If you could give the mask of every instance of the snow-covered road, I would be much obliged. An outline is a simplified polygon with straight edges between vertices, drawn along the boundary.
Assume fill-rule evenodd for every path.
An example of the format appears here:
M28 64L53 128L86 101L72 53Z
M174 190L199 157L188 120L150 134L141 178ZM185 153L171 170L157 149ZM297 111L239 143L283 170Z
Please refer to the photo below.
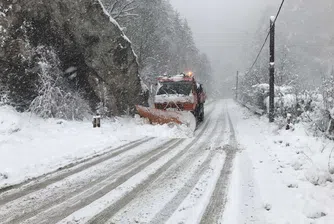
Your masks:
M0 190L0 224L14 223L41 224L59 223L63 224L82 223L160 223L209 224L213 223L234 224L248 223L257 224L272 224L303 223L330 224L334 223L334 196L333 177L327 169L328 160L334 147L334 143L328 140L309 136L303 126L297 126L295 131L280 129L274 124L269 124L266 117L257 117L231 100L222 100L206 104L206 119L197 129L192 137L177 134L175 127L157 126L150 130L150 125L142 124L118 125L115 129L142 130L143 135L135 135L120 145L116 140L104 145L105 149L96 154L92 149L92 155L63 167L62 157L64 150L55 155L55 161L59 161L62 168L30 181ZM21 161L26 163L15 169L16 162L10 169L20 171L30 170L38 174L43 174L37 159L32 161L35 165L25 169L27 162L22 157ZM21 151L20 146L11 149ZM78 148L87 143L78 143ZM46 152L37 158L44 158ZM166 132L158 134L154 130ZM176 134L168 136L168 132ZM83 152L88 155L87 149Z
M224 100L207 107L205 122L200 125L193 138L170 138L172 139L147 137L114 149L100 156L81 163L68 169L64 169L21 186L4 192L0 196L0 217L1 223L140 223L218 223L222 218L230 175L236 150L236 143L233 126Z

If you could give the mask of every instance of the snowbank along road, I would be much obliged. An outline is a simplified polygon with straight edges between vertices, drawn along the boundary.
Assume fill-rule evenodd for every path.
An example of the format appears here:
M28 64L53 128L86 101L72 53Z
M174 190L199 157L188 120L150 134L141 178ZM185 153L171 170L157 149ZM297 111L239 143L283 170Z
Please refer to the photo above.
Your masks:
M145 138L115 149L101 156L30 182L21 186L0 193L0 223L36 223L40 224L63 223L219 223L222 219L230 175L236 150L236 142L233 128L224 100L207 106L206 119L198 128L193 138L175 139L169 139Z

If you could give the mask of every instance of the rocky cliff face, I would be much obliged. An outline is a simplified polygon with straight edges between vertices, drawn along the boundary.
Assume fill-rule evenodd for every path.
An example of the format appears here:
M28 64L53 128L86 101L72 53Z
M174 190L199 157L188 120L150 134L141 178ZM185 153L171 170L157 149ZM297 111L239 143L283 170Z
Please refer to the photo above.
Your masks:
M0 5L0 42L1 46L0 55L0 78L3 84L7 88L12 100L21 108L26 109L34 98L38 95L39 78L41 55L53 52L59 62L53 63L63 73L58 75L66 79L70 87L82 90L91 107L95 108L98 103L102 102L116 116L134 108L134 104L145 104L147 99L141 85L136 57L132 49L130 41L125 37L116 22L106 14L99 0L1 0Z

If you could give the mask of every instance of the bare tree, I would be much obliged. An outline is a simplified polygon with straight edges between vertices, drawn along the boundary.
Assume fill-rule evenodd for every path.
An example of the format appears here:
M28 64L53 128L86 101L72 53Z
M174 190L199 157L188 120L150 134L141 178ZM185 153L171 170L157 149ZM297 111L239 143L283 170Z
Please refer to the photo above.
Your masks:
M136 1L137 3L137 0L104 0L104 4L108 12L113 18L117 20L121 18L128 17L132 17L137 16L139 15L133 12L137 9Z

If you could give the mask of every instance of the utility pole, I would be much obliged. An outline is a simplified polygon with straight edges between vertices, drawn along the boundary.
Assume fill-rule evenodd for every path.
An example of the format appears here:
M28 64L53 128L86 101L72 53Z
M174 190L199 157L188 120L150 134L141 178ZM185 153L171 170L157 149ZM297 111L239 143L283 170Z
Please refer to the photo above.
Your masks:
M239 71L237 71L236 80L236 89L235 96L237 102L238 100L238 89L239 83L238 85L239 79Z
M275 79L274 75L275 71L275 22L275 18L273 15L270 19L270 56L269 75L269 122L274 122L275 110L274 101L275 93L275 89L274 83L275 85Z

